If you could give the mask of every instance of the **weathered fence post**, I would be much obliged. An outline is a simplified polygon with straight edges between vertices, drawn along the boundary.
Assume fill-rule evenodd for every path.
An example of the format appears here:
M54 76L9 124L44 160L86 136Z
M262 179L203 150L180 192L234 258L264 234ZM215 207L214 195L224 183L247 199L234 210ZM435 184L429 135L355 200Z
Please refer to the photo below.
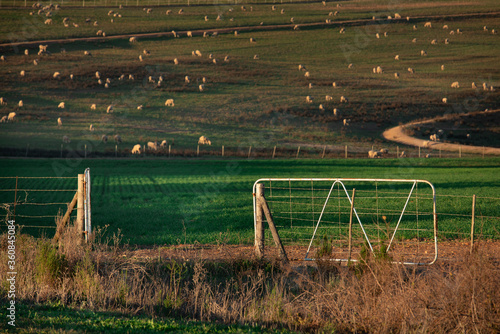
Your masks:
M298 148L296 155L296 159L299 157L300 147L299 145Z
M270 229L276 246L278 249L280 259L285 263L289 262L285 250L283 246L273 220L271 212L265 199L264 192L264 186L265 185L261 184L256 186L261 188L258 189L260 190L256 190L256 204L257 214L261 210L264 214L268 223ZM256 245L257 243L257 230L256 232ZM259 239L262 236L259 234ZM262 241L262 248L264 244Z
M264 244L265 240L264 238L263 215L263 211L260 205L259 197L260 198L264 196L264 185L260 183L256 185L256 192L254 195L256 198L256 208L255 237L255 253L258 259L263 258L264 254Z
M251 152L252 146L249 147L248 156L248 160L250 158L251 154Z
M418 150L418 156L420 159L421 155L421 149L419 145Z
M345 159L349 158L348 157L348 149L346 144L345 146Z
M275 144L273 151L272 159L276 158L275 157L276 150L276 146Z
M472 203L472 211L471 230L471 238L470 253L472 253L473 252L474 240L475 219L475 214L476 200L476 196L474 193Z
M460 144L459 146L459 158L463 157L462 156L462 149Z
M67 212L65 214L62 219L59 223L53 240L56 242L60 239L62 233L70 218L72 212L74 208L77 203L78 197L78 192L76 192L72 200L68 206Z
M171 153L171 144L169 144L168 151L168 157L170 157Z
M352 227L353 213L354 207L355 193L355 189L354 187L351 200L350 217L349 221L348 240L348 261L349 263L351 259L352 249Z
M326 148L326 144L323 149L322 158L322 160L325 156Z
M400 157L399 152L399 146L397 146L397 154L396 158L399 158Z
M77 203L77 218L76 223L78 232L81 234L79 239L78 242L80 244L83 239L84 225L84 181L85 177L84 174L78 174L78 180Z
M222 145L222 157L224 157L224 145Z
M197 156L199 156L199 145L197 145Z

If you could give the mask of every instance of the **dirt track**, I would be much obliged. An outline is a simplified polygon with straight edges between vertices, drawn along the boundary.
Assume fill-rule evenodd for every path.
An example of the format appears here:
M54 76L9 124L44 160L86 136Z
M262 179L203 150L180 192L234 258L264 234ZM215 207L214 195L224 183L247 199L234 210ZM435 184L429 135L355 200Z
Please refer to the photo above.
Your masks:
M458 152L460 150L465 153L471 153L491 155L500 155L500 148L474 146L435 142L416 138L409 136L404 133L404 128L410 126L432 123L440 120L444 120L450 117L455 117L466 116L474 114L495 113L500 111L500 110L492 110L490 111L476 112L459 115L447 116L442 116L423 121L417 121L398 126L387 130L382 134L385 139L407 145L421 147L426 147L438 150Z

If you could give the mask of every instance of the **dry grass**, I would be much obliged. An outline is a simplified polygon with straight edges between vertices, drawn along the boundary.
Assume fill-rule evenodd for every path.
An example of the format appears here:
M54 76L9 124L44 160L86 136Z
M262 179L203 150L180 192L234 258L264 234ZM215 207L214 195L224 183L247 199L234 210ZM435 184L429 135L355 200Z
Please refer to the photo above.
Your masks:
M119 235L106 240L98 236L91 244L76 245L74 241L77 237L76 231L70 227L65 232L59 246L46 239L34 239L25 235L17 235L17 265L18 270L17 299L27 303L34 302L61 301L64 305L95 310L114 310L135 314L142 313L154 316L176 316L214 322L258 324L308 332L356 332L387 333L442 332L461 333L467 332L492 333L500 331L500 267L480 251L451 263L440 263L431 267L407 267L369 258L362 263L349 266L341 266L329 261L317 261L314 266L281 267L278 263L239 259L223 262L193 261L179 262L159 257L142 262L120 255ZM0 280L5 283L7 258L6 235L1 235ZM2 285L0 297L6 299L6 287Z

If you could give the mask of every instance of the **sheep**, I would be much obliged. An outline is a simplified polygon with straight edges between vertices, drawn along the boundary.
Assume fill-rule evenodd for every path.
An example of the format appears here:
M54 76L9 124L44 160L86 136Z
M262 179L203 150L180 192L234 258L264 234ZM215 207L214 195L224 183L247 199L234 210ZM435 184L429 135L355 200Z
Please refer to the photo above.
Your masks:
M8 119L9 123L10 121L14 121L14 118L15 120L17 114L14 112L10 112L8 115L7 121Z
M58 126L62 126L62 121L60 117L57 119L57 122Z
M285 13L285 10L283 9L281 9L280 13L283 14Z
M179 37L177 33L175 32L177 31L172 30L171 32L173 37L175 38Z
M323 105L321 103L318 108L320 109L318 110L324 111L325 109Z
M449 34L451 35L454 35L455 33L455 31L453 30L452 31L451 30Z
M176 104L174 104L174 100L172 99L167 99L165 103L165 106L169 106L172 107Z
M24 53L27 57L29 54L29 50L27 49L25 49Z
M70 80L73 80L74 79L74 75L72 74L70 74L69 78L70 76Z
M461 29L457 29L456 32L458 34L462 34L462 33Z
M198 141L198 145L211 145L211 141L206 137L205 136L201 136Z
M310 76L310 72L308 71L306 71L304 75L305 77L309 78Z
M216 19L216 21L220 21L221 20L221 16L219 14Z
M4 97L0 97L0 105L7 105L6 99Z
M70 143L70 138L66 135L64 135L62 139L63 143Z
M55 79L60 79L60 72L56 72L58 71L54 72L53 77Z
M102 36L103 35L103 31L102 30L98 30L96 33L97 36Z
M135 80L134 76L131 74L130 73L128 79L132 81Z
M308 84L309 89L312 89L313 88L313 84L311 83Z
M379 33L376 33L375 35L378 40L380 37Z
M163 148L167 147L168 144L166 140L163 140L160 145L160 147L164 147Z
M115 110L114 109L113 105L109 105L106 110L107 113L111 113Z
M447 99L445 96L443 99L442 97L442 101L445 105L447 103Z
M24 106L23 100L19 100L18 105L19 109L20 108Z
M224 62L229 62L229 57L227 54L224 58Z
M122 143L122 139L120 135L116 134L115 136L114 134L114 140L116 144L118 144Z
M400 155L400 158L405 158L406 156L406 155L405 151L402 151Z
M370 150L368 153L368 157L371 158L379 158L381 157L380 152L374 150Z
M143 51L144 56L145 55L150 55L151 53L149 50L145 49Z
M192 37L192 32L191 31L187 31L187 37Z
M425 158L430 158L433 156L431 155L433 154L429 153L427 154L426 154Z
M436 142L440 140L437 134L434 134L430 135L430 140Z
M179 63L178 59L176 58L175 57L173 61L175 65L178 65Z
M101 79L99 79L98 82L99 85L102 85L103 83Z
M477 86L475 82L472 82L472 89L477 89Z
M340 103L347 103L348 101L346 97L342 96L340 98Z
M348 66L348 69L352 69L353 68L353 64L351 62Z
M204 33L203 31L203 36L204 38L208 37L208 33L205 31Z
M401 19L401 15L399 13L395 13L394 16L395 19Z
M377 74L382 74L383 72L383 70L381 66L377 66L376 71Z
M412 43L416 43L417 42L417 38L413 38L415 39L412 39Z
M333 88L337 88L337 83L335 82L333 82L332 85Z
M344 126L348 126L350 124L351 120L352 119L343 119L343 124Z
M394 59L399 61L400 60L400 56L398 55L396 55Z
M432 45L436 45L437 44L437 40L435 39L434 38L431 42Z
M445 69L445 65L441 65L441 70L444 71Z
M136 144L136 146L135 144L131 151L132 154L141 154L141 146L140 144Z
M106 78L106 83L110 84L111 82L110 78Z
M414 31L418 30L417 26L415 25L413 25L413 29Z
M424 25L424 27L429 28L433 27L432 26L432 23L430 22L426 22Z
M172 14L172 10L167 10L165 14L168 15Z
M337 108L334 108L333 111L334 116L338 116L339 114L339 112Z
M143 105L139 105L138 107L137 105L137 110L142 110L143 109Z
M443 29L449 29L448 25L444 24L446 25L443 25Z
M51 19L46 19L44 22L45 25L52 25L53 24L53 20Z
M106 82L104 86L106 89L109 88L109 84L107 83Z
M20 76L23 77L25 76L25 70L21 70L20 72Z
M427 56L427 52L425 50L421 50L420 54L422 55L420 56Z
M143 59L142 55L139 55L138 58L141 63L143 60Z
M313 98L310 96L306 96L306 102L308 103L312 103L313 102Z
M196 56L201 57L202 55L202 54L199 50L195 50L194 53Z
M105 134L101 136L101 142L105 144L107 143L108 139L107 134L106 136Z
M215 59L212 60L213 64L217 64L217 59L213 58Z
M60 102L58 106L58 108L64 109L65 107L65 102Z
M134 43L137 42L137 37L133 36L134 37L130 37L129 40L130 43Z
M448 45L449 44L449 40L447 37L444 41L444 44Z
M398 72L395 72L394 75L395 78L398 79L399 79L400 76Z
M236 36L238 36L238 32L236 29L234 32L235 37Z
M421 146L422 147L426 148L430 147L431 143L430 141L424 140Z
M206 83L207 81L206 77L203 77L202 80L203 83Z
M325 98L326 101L332 101L333 99L333 97L329 95L326 95Z
M492 34L496 34L497 33L495 29L492 29L491 32Z
M179 15L182 15L184 12L185 11L181 8L178 12Z
M6 58L4 55L1 55L0 57L0 61L5 62Z
M344 34L345 33L345 29L346 28L342 27L339 32L340 34Z
M0 120L0 123L6 123L7 121L7 116L3 116Z
M92 56L91 52L86 50L84 52L84 56Z
M386 148L381 148L379 152L382 154L388 154L389 152L390 151Z
M408 70L408 72L414 74L415 72L415 70L414 69L409 67Z
M92 110L96 110L96 104L91 104L90 109Z
M204 88L204 86L205 85L201 84L199 86L199 91L202 92L203 92Z
M158 147L158 145L156 141L154 142L148 142L147 144L147 148L148 150L152 150L157 151Z
M252 37L248 40L250 40L250 43L256 43L256 42L255 38Z
M451 85L451 88L459 88L459 82L455 81L457 82L453 82Z
M93 124L90 124L89 129L89 131L93 132L94 130Z

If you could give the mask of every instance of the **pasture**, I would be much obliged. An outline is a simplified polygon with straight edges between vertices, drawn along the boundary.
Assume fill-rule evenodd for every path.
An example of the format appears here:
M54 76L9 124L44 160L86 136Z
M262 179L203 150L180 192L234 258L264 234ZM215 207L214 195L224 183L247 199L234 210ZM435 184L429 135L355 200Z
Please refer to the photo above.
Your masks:
M84 167L90 167L92 178L92 219L94 228L108 226L106 233L110 235L120 229L124 242L134 245L221 244L252 245L254 236L252 199L252 184L259 178L273 177L358 178L395 178L428 180L436 186L439 222L440 240L469 238L472 194L484 199L478 201L478 215L498 218L478 220L480 234L498 239L498 220L500 216L498 201L486 199L498 197L499 158L483 159L390 159L378 160L356 159L342 160L338 159L272 160L231 160L161 159L130 160L90 159L77 161L79 168L68 168L63 176L72 176L83 171ZM49 159L3 159L0 169L1 176L55 176L56 170L62 165L68 166L69 160ZM70 202L74 193L62 193L52 201ZM54 181L48 179L34 182L25 187L48 189L42 183ZM76 188L76 179L65 181L63 189ZM37 193L27 193L27 202L38 202ZM14 194L3 192L3 202L9 201ZM38 224L39 220L25 220L25 225ZM44 224L55 227L53 220L45 220ZM55 229L46 229L47 236L51 237ZM25 233L40 233L29 228L25 228ZM19 206L16 213L21 214L26 209ZM21 217L17 224L24 224ZM3 183L3 188L12 188Z
M195 148L200 135L208 136L214 146L249 146L260 147L339 144L368 147L382 144L380 134L388 127L403 122L445 114L498 107L498 90L483 90L481 85L498 86L499 35L490 33L497 21L495 15L445 18L449 15L497 11L496 1L485 1L480 4L451 6L448 2L418 2L397 8L403 20L384 20L397 9L382 6L382 1L344 2L338 9L334 3L280 4L274 12L269 4L256 4L244 11L237 5L183 7L184 14L180 15L177 7L155 7L150 15L140 7L90 9L67 7L54 12L53 25L39 24L46 16L28 15L33 9L2 9L4 43L12 34L24 41L79 37L95 37L99 29L108 36L149 32L167 32L163 37L138 37L138 42L130 43L127 36L123 38L48 44L50 54L38 55L38 43L32 46L13 49L3 45L1 53L7 59L0 64L0 73L3 83L0 95L8 102L0 108L1 115L17 112L17 121L1 125L0 148L53 150L80 149L86 144L97 152L114 151L113 135L119 134L122 139L118 149L128 153L134 144L165 140L176 148ZM497 123L479 120L472 125L456 122L443 130L454 133L454 140L463 143L498 145ZM433 28L424 28L425 15L443 16L432 20ZM29 36L20 31L26 21L34 23ZM64 17L80 26L66 28L61 24ZM307 78L297 67L303 64L311 75ZM256 26L235 36L234 29ZM121 18L107 15L110 9L122 14ZM372 68L381 66L385 73L373 74ZM166 99L174 99L175 107L164 106ZM453 81L460 81L460 89L450 88ZM228 28L214 37L211 30ZM109 136L108 144L100 142L103 135ZM265 26L289 25L276 30ZM71 143L62 143L63 136L69 136ZM192 38L185 35L188 30L196 32ZM201 57L191 55L194 50L200 50ZM471 89L471 82L476 82L480 89ZM171 30L179 32L179 38L172 37ZM314 98L312 103L306 103L306 95ZM293 31L292 16L299 29ZM54 72L60 72L59 80L53 78ZM340 103L341 96L347 97L347 103ZM59 102L65 102L65 109L58 108ZM210 31L205 39L201 35L202 31ZM100 71L102 83L94 75ZM318 25L300 26L307 23L323 23ZM205 77L203 92L198 91ZM344 119L350 120L348 127L342 123ZM103 86L109 77L109 89ZM105 112L111 104L114 112ZM93 56L85 56L83 51L89 51ZM462 32L449 35L458 28ZM165 15L167 8L174 14ZM135 80L127 80L130 73ZM328 15L338 10L337 16ZM427 56L419 55L425 49ZM56 124L59 117L63 125Z

